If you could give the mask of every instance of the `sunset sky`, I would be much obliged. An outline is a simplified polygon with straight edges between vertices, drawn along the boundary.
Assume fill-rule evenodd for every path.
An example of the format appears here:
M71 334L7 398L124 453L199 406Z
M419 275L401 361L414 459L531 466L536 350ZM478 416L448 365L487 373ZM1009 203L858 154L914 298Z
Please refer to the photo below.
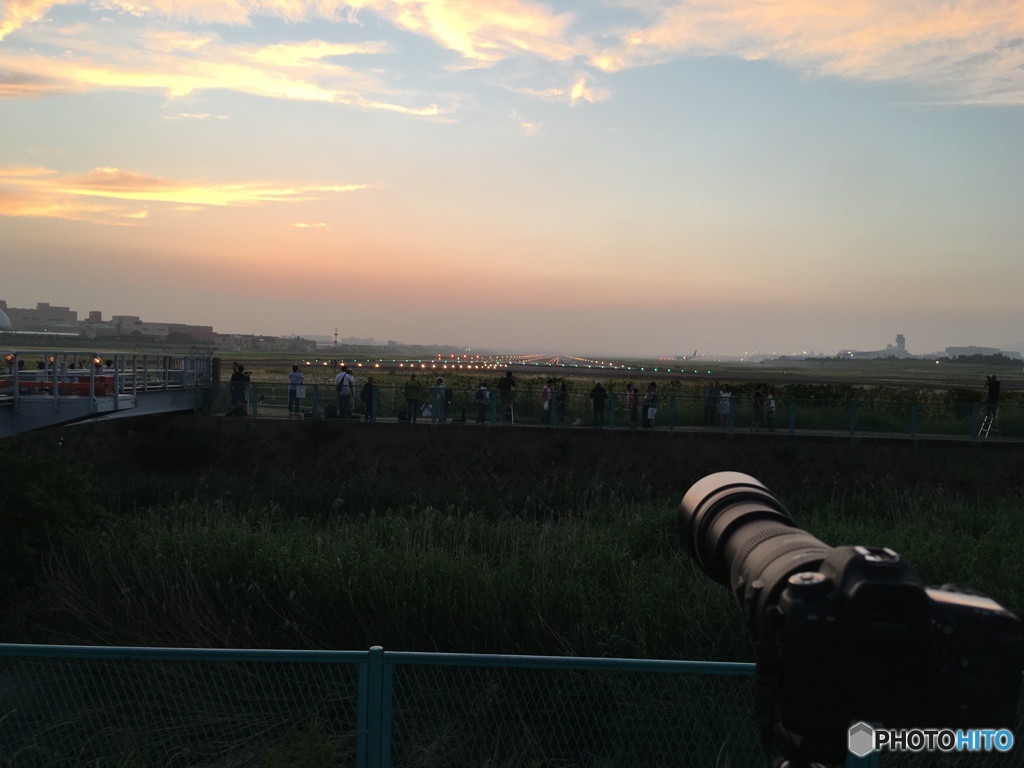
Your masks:
M691 0L355 0L92 0L88 3L0 0L0 297L21 308L43 301L75 309L213 326L219 332L354 336L546 353L723 354L881 349L902 332L914 354L961 344L1024 348L1024 4L1019 0Z

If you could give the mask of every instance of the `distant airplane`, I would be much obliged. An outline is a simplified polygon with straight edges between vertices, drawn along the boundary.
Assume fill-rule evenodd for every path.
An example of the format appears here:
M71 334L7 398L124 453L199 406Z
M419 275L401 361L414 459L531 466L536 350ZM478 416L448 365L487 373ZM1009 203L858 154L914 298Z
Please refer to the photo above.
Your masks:
M692 355L692 357L696 357L697 355L698 350L696 349L695 349Z

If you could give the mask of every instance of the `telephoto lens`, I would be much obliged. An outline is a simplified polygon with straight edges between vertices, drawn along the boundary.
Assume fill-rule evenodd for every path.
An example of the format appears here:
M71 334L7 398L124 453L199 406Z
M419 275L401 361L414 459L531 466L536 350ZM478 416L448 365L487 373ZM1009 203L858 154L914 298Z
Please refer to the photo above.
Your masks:
M682 500L679 516L683 541L690 554L711 578L729 588L745 612L753 629L765 606L775 603L791 575L803 571L816 571L832 548L796 526L783 504L756 478L737 472L720 472L701 479L691 487Z
M1015 726L1024 660L1024 630L1019 619L994 601L963 587L926 588L910 565L890 548L859 546L830 547L796 526L783 504L757 479L737 472L720 472L699 480L684 494L679 513L682 538L691 556L711 578L729 588L743 611L754 642L757 664L755 716L766 742L773 742L792 765L841 762L847 750L847 733L857 722L879 724L892 728L986 728Z

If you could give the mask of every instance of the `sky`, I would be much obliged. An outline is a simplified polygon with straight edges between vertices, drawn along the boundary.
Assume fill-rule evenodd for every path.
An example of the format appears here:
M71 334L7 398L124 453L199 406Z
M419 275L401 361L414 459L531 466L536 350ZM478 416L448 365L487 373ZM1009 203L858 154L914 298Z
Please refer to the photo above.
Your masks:
M41 302L165 322L212 325L217 332L350 336L551 354L732 354L884 349L901 332L912 354L971 344L1024 350L1024 4L1018 0L689 0L253 0L0 1L0 297L16 308Z

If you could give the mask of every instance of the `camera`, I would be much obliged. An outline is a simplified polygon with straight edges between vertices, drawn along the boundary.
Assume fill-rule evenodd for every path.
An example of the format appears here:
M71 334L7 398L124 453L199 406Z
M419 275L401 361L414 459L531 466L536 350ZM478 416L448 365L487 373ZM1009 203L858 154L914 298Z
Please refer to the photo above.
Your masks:
M754 714L764 742L779 750L789 765L842 764L846 757L848 728L859 721L886 728L977 728L1014 727L1020 693L1024 635L1020 620L993 600L969 590L948 585L927 589L909 564L891 549L860 546L831 547L796 526L783 504L756 478L737 472L719 472L699 480L683 495L679 515L682 537L689 554L711 578L729 588L744 613L754 643L756 659Z

